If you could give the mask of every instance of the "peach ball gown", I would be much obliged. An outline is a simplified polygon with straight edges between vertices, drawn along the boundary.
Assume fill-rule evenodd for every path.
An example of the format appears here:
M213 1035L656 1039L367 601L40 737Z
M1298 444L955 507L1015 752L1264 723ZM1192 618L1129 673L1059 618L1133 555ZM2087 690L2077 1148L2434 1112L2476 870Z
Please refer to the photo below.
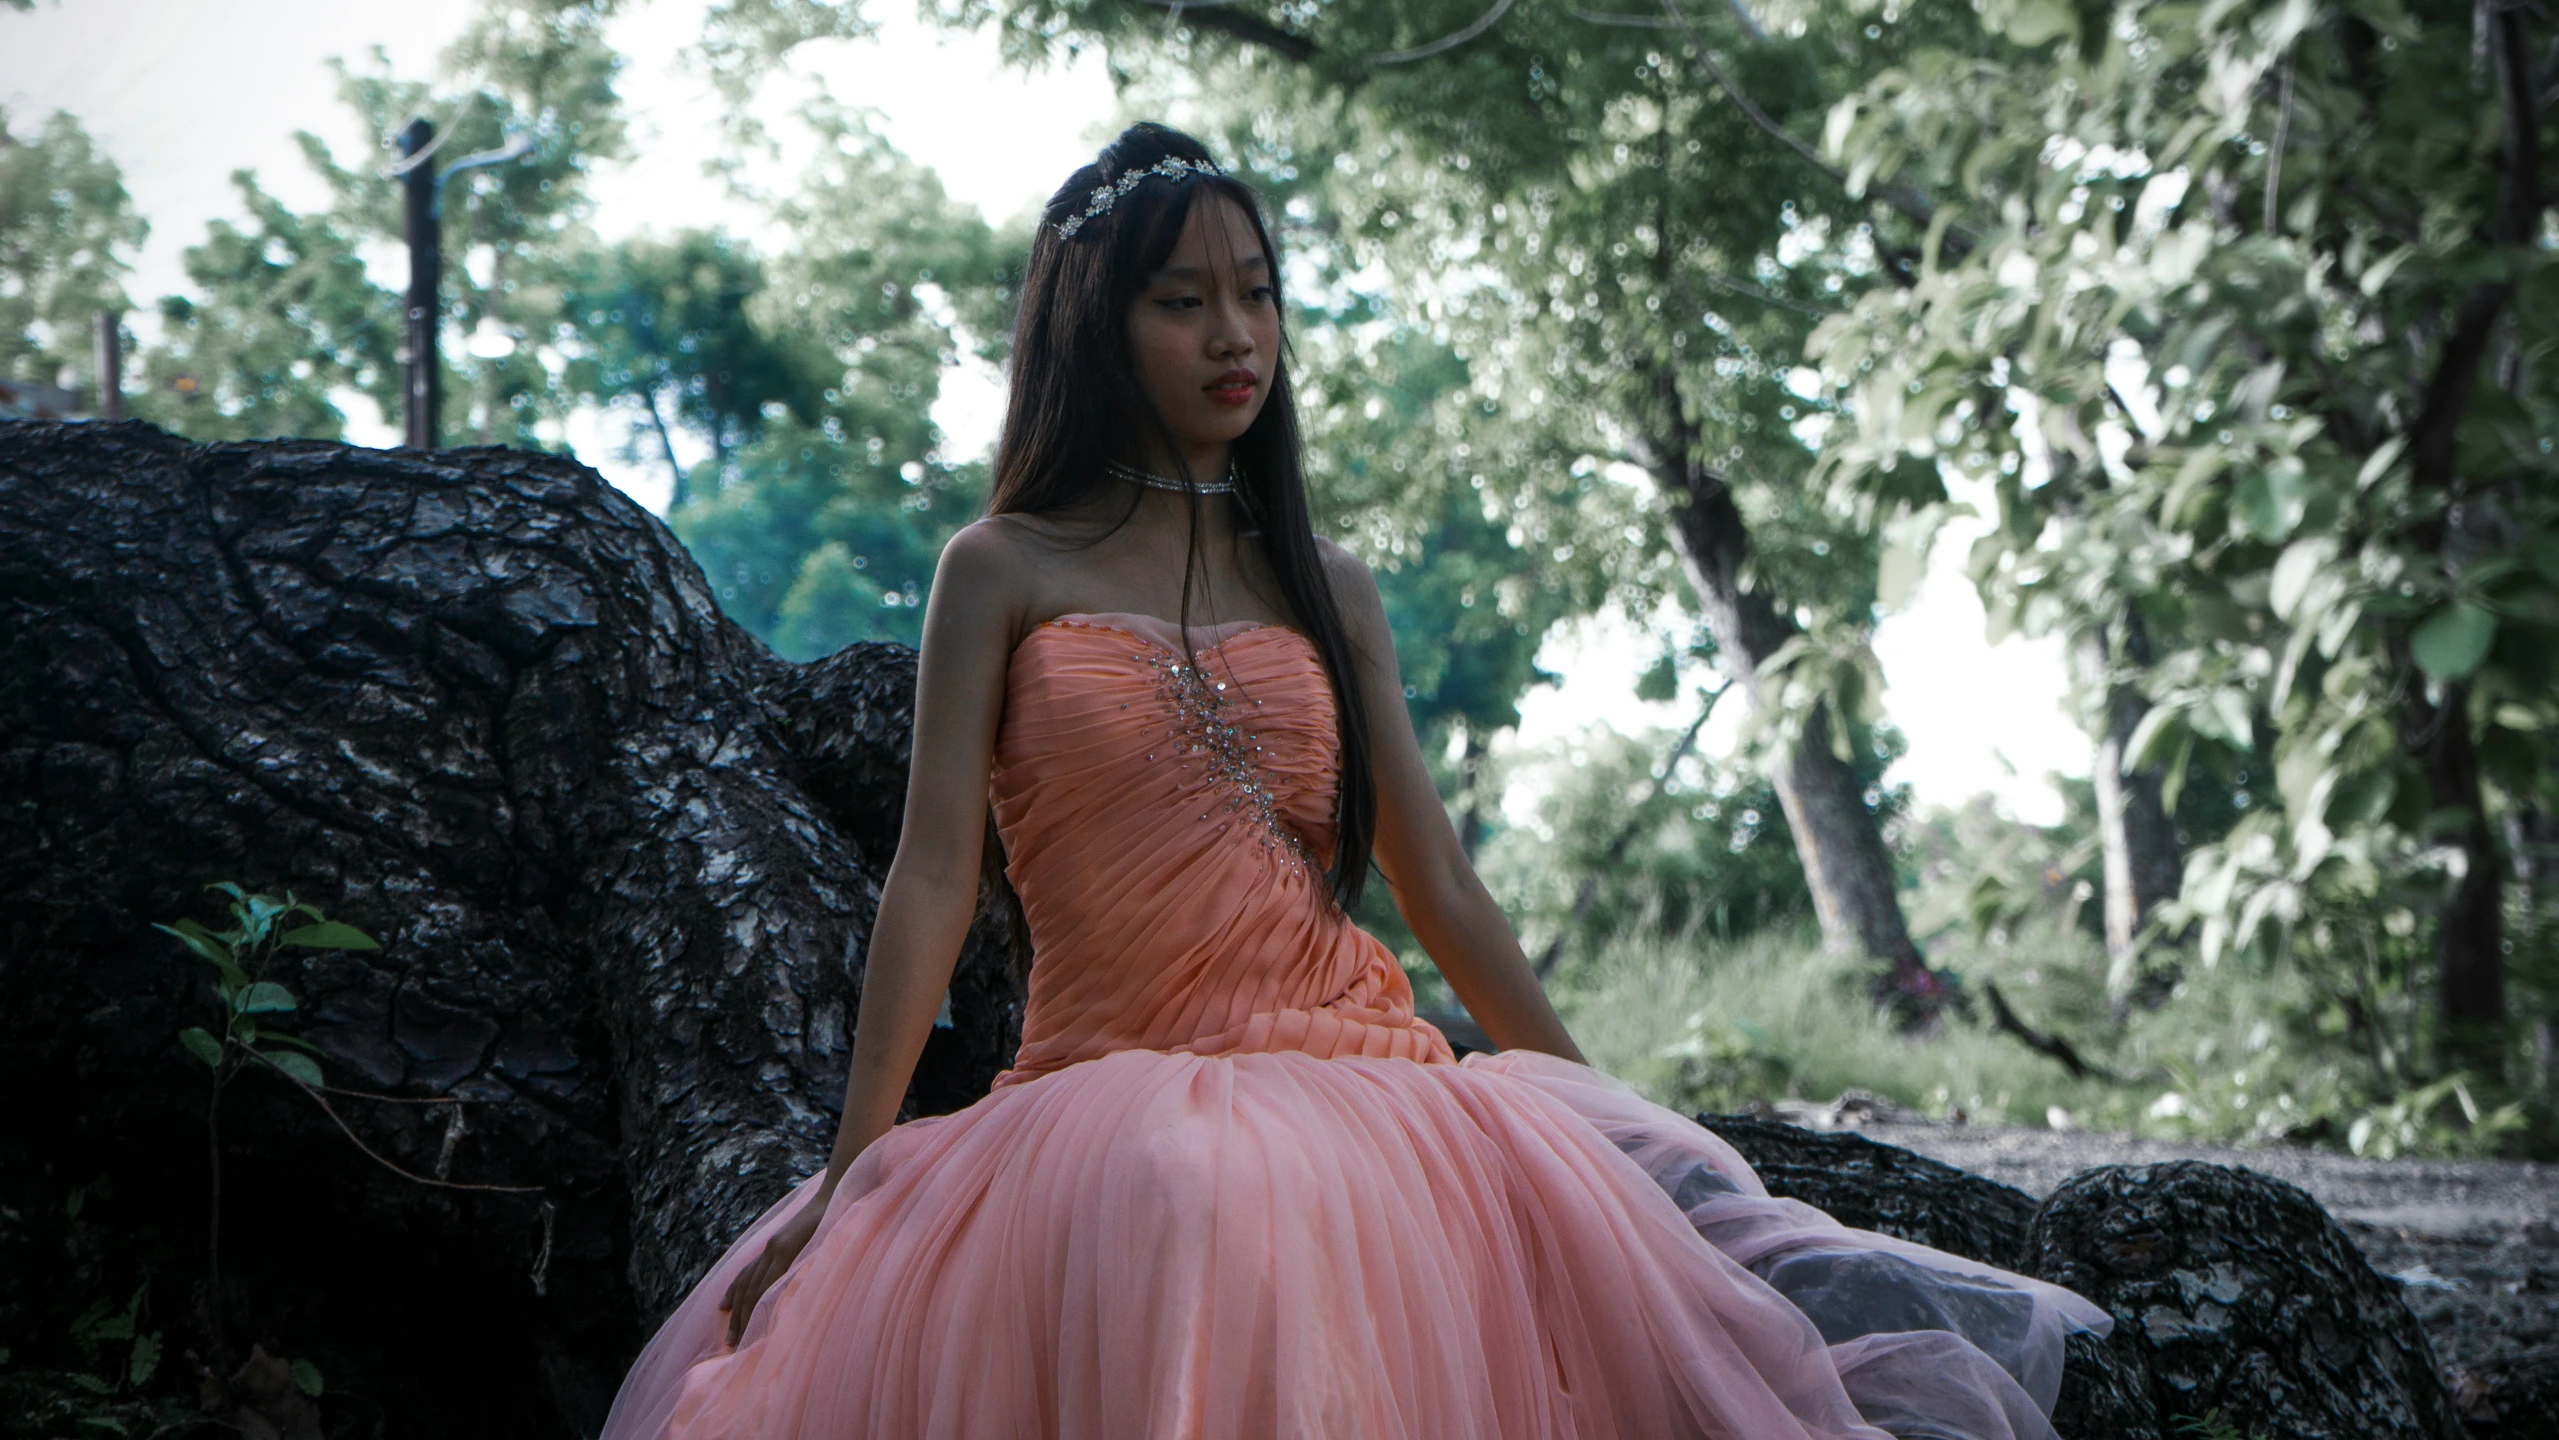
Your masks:
M1707 1131L1594 1070L1536 1053L1452 1056L1387 950L1339 911L1323 878L1336 790L1334 703L1316 651L1292 628L1249 624L1181 632L1155 617L1077 614L1039 625L1014 653L990 788L1035 951L1021 1049L988 1097L958 1113L898 1125L852 1165L807 1248L763 1299L734 1350L718 1306L732 1277L817 1189L805 1180L750 1227L666 1322L633 1367L603 1432L615 1440L1667 1440L1671 1437L2048 1437L2066 1332L2105 1329L2104 1313L2067 1291L1839 1224L1810 1206L1770 1198L1738 1153Z

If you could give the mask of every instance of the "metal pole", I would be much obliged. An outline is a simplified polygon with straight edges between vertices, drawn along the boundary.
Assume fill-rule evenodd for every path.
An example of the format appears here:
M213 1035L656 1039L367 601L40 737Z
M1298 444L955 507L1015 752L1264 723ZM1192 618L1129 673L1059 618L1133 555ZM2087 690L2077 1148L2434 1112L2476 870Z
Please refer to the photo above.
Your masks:
M406 445L413 449L431 450L437 447L437 424L440 406L440 365L437 347L440 324L440 233L437 177L432 164L415 163L401 175L405 196L405 230L411 262L406 311ZM413 119L398 138L403 158L418 157L433 140L433 128L424 117Z
M102 311L96 316L94 325L96 402L93 408L98 420L116 421L123 419L120 315L111 311Z

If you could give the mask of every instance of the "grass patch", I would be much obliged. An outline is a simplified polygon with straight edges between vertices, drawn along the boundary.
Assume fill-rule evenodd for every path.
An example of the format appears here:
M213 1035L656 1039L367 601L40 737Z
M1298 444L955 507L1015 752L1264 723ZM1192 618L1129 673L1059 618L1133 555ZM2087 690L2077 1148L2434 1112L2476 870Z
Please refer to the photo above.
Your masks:
M1935 953L1973 1002L1921 1035L1904 1034L1866 999L1866 965L1824 951L1808 926L1729 940L1622 933L1558 975L1549 990L1589 1059L1664 1104L1684 1111L1737 1109L1754 1100L1828 1100L1857 1088L1932 1117L1989 1125L2065 1125L2158 1138L2246 1144L2288 1139L2344 1146L2359 1133L2365 1153L2473 1152L2495 1148L2506 1135L2466 1095L2376 1096L2354 1061L2310 1022L2317 1000L2289 969L2228 964L2190 972L2161 1005L2117 1024L2104 989L2105 955L2084 935L2056 924L2024 926L2000 944L1941 938ZM2077 1077L1992 1026L1980 988L1994 980L2028 1024L2062 1034L2113 1078Z

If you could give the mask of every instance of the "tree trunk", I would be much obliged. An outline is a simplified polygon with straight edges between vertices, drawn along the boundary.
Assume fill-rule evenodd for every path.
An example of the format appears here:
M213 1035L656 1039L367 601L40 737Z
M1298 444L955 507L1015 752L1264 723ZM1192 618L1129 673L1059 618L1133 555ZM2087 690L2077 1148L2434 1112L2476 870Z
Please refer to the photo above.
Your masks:
M2126 750L2149 705L2136 686L2117 682L2105 635L2084 635L2074 649L2083 684L2100 694L2102 708L2093 772L2102 854L2107 952L2120 973L2133 963L2135 939L2155 909L2177 897L2182 881L2183 859L2172 818L2164 803L2161 774L2155 767L2127 770ZM2147 644L2138 616L2127 610L2124 616L2123 660L2137 669L2150 663Z
M277 1025L315 1043L330 1084L413 1102L331 1098L364 1143L410 1171L540 1189L534 1196L440 1190L401 1179L360 1156L309 1098L267 1074L245 1073L224 1100L223 1270L234 1335L319 1355L331 1387L372 1395L405 1434L592 1433L637 1340L751 1217L824 1162L836 1126L869 926L901 810L914 662L900 646L859 646L810 667L783 663L719 613L696 565L661 524L572 460L496 450L375 451L311 441L192 446L142 425L0 424L0 896L0 984L14 1011L0 1082L22 1099L0 1123L0 1206L17 1215L96 1174L123 1177L105 1211L168 1236L204 1234L205 1072L176 1039L214 1014L209 972L150 923L214 914L202 887L220 879L299 897L377 937L380 952L286 952L278 976L301 1000ZM992 906L973 931L908 1108L946 1111L981 1095L1016 1043L1020 1002L1006 915ZM92 1299L67 1272L0 1282L0 1334L42 1331L22 1307ZM42 1246L0 1266L73 1263Z
M2461 872L2436 914L2434 953L2446 1061L2500 1079L2504 1063L2506 1006L2503 942L2503 861L2487 816L2476 750L2469 732L2466 686L2446 685L2439 705L2411 698L2406 729L2416 744L2433 811L2458 814L2459 828L2446 836L2461 855Z
M1898 876L1859 777L1834 753L1826 717L1818 715L1777 761L1772 779L1791 827L1825 941L1835 949L1861 954L1883 965L1877 994L1918 1019L1933 1013L1943 999L1943 981L1927 966L1910 936L1898 902ZM1667 367L1658 381L1669 436L1646 444L1643 462L1672 505L1668 534L1716 639L1728 673L1741 680L1754 707L1768 702L1757 686L1757 669L1798 630L1763 591L1744 587L1742 575L1749 548L1747 530L1722 475L1696 458L1697 441Z
M2403 647L2396 658L2410 691L2400 717L2403 743L2426 774L2431 809L2463 815L2455 843L2463 858L2463 871L2436 917L2435 949L2442 1028L2454 1062L2495 1075L2503 1069L2505 1007L2501 920L2503 873L2485 806L2477 754L2470 734L2466 684L2446 683L2435 701L2424 697L2413 661ZM2451 575L2494 543L2492 477L2463 473L2458 438L2485 359L2497 344L2515 288L2514 274L2499 266L2469 287L2442 346L2409 436L2412 481L2446 498L2441 515L2419 528L2414 538L2438 555ZM2526 10L2486 7L2476 15L2480 56L2495 74L2500 104L2502 152L2494 205L2478 227L2479 238L2514 255L2534 246L2543 223L2541 117L2546 101L2538 78Z

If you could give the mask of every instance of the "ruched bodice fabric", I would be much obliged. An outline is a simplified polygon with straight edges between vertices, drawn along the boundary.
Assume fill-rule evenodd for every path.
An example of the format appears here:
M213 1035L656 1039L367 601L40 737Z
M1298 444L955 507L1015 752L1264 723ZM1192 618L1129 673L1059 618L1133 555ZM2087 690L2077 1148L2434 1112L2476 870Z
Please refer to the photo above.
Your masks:
M658 1330L617 1397L604 1440L1832 1440L2048 1440L2065 1333L2106 1327L2104 1314L2067 1291L1840 1224L1768 1192L1728 1144L1595 1070L1532 1052L1452 1058L1390 954L1340 912L1326 882L1338 771L1333 695L1312 644L1288 627L1241 625L1191 632L1142 616L1081 615L1037 626L1013 652L990 794L1035 950L1021 1048L991 1094L960 1113L900 1124L852 1163L801 1253L730 1348L719 1304L733 1278L820 1189L804 1180L747 1229Z
M1298 631L1276 625L1227 626L1189 637L1206 642L1185 659L1179 632L1145 616L1065 616L1034 629L1015 651L993 772L993 808L1036 952L1020 1052L999 1087L1123 1048L1212 1055L1273 1050L1453 1062L1446 1040L1414 1016L1412 991L1394 957L1335 906L1324 868L1331 860L1336 796L1336 714L1318 657Z

